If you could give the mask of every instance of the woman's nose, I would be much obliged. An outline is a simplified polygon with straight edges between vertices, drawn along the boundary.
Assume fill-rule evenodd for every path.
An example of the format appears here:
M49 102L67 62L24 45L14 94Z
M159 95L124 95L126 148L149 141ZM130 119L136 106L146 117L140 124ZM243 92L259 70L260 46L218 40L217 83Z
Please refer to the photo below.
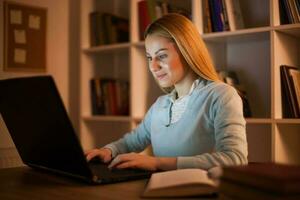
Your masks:
M159 71L157 70L161 69L161 67L159 63L159 62L156 61L158 60L153 59L151 63L150 62L150 67L151 71Z

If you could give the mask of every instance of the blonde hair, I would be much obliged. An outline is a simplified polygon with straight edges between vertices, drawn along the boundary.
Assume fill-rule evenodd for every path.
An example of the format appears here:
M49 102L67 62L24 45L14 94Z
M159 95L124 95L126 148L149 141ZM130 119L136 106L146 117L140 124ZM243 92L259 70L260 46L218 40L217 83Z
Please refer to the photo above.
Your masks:
M206 46L194 24L186 17L180 14L171 13L173 14L164 15L164 16L156 20L147 27L144 34L145 40L148 35L155 34L169 39L175 42L179 49L183 57L187 63L196 74L203 78L207 80L216 81L220 81L212 60Z

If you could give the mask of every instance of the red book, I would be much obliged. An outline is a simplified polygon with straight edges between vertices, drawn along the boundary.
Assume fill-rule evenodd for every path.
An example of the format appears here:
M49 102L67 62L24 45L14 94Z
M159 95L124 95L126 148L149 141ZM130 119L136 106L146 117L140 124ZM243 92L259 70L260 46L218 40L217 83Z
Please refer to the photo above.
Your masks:
M147 2L146 0L143 0L138 2L138 8L139 22L140 38L142 40L143 40L143 36L144 32L149 24L150 24L151 21L150 16L148 11Z
M109 95L109 100L110 110L112 115L117 115L118 113L117 106L116 91L116 87L115 80L111 80L113 81L110 81L108 86L109 88L108 87L109 93L108 91Z

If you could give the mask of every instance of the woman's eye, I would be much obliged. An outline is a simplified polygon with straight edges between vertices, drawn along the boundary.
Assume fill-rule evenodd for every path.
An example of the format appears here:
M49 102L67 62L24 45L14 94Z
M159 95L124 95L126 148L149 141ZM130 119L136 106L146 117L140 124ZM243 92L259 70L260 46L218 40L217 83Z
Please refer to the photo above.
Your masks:
M147 57L148 62L152 61L152 58L151 57Z
M167 54L162 54L158 56L159 60L161 60L165 58L167 58Z

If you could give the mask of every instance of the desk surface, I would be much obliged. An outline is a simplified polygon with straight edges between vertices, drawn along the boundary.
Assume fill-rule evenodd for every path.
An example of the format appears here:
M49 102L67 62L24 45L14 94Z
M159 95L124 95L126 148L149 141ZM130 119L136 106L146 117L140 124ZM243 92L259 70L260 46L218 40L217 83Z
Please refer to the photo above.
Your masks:
M88 185L79 181L66 177L56 175L34 170L27 167L21 167L15 168L0 169L0 199L10 200L11 199L28 199L33 200L38 199L49 200L68 200L92 200L121 199L128 200L145 199L140 197L145 187L147 181L146 179L142 180L117 183L104 185ZM215 198L207 198L212 200Z

